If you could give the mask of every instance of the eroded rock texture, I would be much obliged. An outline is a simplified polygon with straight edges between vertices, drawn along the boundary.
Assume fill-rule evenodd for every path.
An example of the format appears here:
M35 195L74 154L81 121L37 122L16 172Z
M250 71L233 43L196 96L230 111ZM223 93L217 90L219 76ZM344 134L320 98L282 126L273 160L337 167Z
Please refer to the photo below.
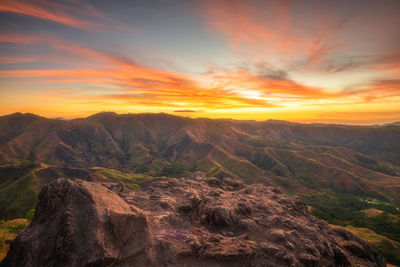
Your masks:
M284 195L278 189L258 184L247 186L240 181L229 178L222 179L208 178L203 174L197 173L187 179L169 179L157 181L140 191L134 192L127 190L123 185L116 183L104 183L100 184L78 180L59 179L44 187L40 194L40 199L34 221L12 242L10 252L1 264L3 266L230 266L385 266L383 258L374 251L362 240L342 228L333 228L312 216L303 202L296 198Z

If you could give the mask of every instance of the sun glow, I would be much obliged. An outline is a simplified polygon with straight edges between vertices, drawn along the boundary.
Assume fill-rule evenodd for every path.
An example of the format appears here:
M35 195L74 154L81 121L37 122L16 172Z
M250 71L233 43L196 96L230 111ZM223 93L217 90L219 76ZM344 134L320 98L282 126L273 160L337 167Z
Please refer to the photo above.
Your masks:
M0 12L12 17L13 29L2 28L0 35L0 114L6 114L19 111L37 113L44 116L82 117L101 111L110 110L122 113L137 112L164 112L194 117L228 118L265 120L273 119L316 122L321 121L349 123L378 123L400 119L400 62L399 45L392 37L400 26L397 13L369 2L352 17L348 17L347 4L341 2L336 6L315 6L307 2L300 6L296 3L225 1L200 1L196 4L168 9L158 14L153 7L142 4L148 20L118 10L107 9L104 5L92 6L76 1L70 4L45 1L38 2L5 0L0 5ZM157 26L147 21L164 16L174 17L177 21L166 20ZM45 30L36 31L42 23L49 26ZM364 32L365 22L369 24L368 32ZM376 14L367 13L372 8L376 9ZM199 16L188 16L194 12Z

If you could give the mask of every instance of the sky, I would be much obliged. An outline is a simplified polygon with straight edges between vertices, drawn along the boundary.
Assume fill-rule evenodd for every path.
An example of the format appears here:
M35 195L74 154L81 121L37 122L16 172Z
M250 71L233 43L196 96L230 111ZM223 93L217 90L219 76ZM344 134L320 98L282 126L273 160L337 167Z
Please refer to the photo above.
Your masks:
M62 1L40 0L0 0L0 115L18 112L28 112L47 117L78 118L104 111L123 113L161 112L192 117L224 118L262 120L272 119L307 122L358 124L376 124L400 121L400 1L396 0L245 0L140 0L134 1L112 0L66 0Z

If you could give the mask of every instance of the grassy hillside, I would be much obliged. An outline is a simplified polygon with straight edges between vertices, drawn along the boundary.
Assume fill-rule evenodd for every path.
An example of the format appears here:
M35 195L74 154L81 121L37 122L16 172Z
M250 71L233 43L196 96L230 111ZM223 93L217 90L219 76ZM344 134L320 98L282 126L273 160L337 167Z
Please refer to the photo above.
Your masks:
M124 183L134 191L159 177L176 177L189 176L190 172L201 171L219 178L227 176L236 177L249 184L256 183L279 186L288 194L300 196L312 208L313 214L331 223L371 229L376 233L397 242L400 238L397 219L400 215L400 126L394 125L371 127L313 124L309 125L277 121L264 122L202 119L192 119L164 114L129 114L101 113L87 118L68 121L52 120L29 114L17 114L0 117L0 198L0 218L12 219L22 217L34 207L41 186L59 177L97 181L115 181Z
M33 172L38 168L32 167L29 172L13 180L1 185L0 190L0 219L9 218L17 218L24 217L28 211L35 207L37 201L37 197L40 190L41 184Z
M334 195L324 194L311 197L305 197L304 201L312 207L311 212L316 216L332 224L344 226L373 245L379 253L383 255L389 263L400 265L400 213L400 209L387 202L366 195L360 196L348 194L338 194Z
M0 261L5 257L8 251L9 247L9 242L13 240L17 235L29 222L27 219L15 219L8 221L0 220Z
M279 185L299 195L313 194L325 188L352 193L360 191L379 195L397 206L400 202L400 126L365 127L330 125L308 125L274 121L262 122L184 118L165 114L132 114L118 115L114 113L101 113L87 118L69 121L51 120L31 115L17 114L0 117L0 162L7 164L20 159L44 163L49 165L73 168L89 168L98 166L130 173L140 173L150 176L178 176L187 171L195 171L200 170L217 177L228 176L239 177L248 183L258 182ZM22 122L29 121L25 127Z
M85 168L74 168L51 166L44 164L19 163L19 164L0 166L0 172L2 179L0 179L0 219L10 219L26 217L26 213L35 208L40 190L43 185L57 178L62 177L73 179L81 179L93 181L112 181L124 183L129 188L133 190L140 189L140 186L150 182L151 180L163 178L151 176L145 174L125 173L118 170L101 167Z
M368 242L372 246L377 250L377 252L384 256L388 262L400 266L400 243L392 240L384 236L378 234L371 230L367 228L358 228L351 226L347 226L346 229Z

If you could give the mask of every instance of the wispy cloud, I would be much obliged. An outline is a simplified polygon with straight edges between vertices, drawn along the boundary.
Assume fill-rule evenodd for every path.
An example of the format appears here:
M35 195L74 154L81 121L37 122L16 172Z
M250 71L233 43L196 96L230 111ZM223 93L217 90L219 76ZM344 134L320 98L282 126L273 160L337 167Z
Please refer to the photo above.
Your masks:
M53 49L77 56L81 59L100 62L95 69L56 69L6 70L0 71L0 78L27 78L36 80L42 83L67 83L106 84L118 87L112 94L86 97L121 101L125 103L132 103L158 105L165 102L165 105L181 107L190 106L214 108L223 108L244 107L261 106L265 107L274 106L265 100L250 99L232 91L226 88L207 88L200 85L196 78L183 74L138 65L134 60L118 54L93 49L59 39L42 37L36 40L41 45L46 44ZM14 36L13 40L18 43L27 40L33 40L34 38Z
M10 33L2 33L4 34L0 34L0 42L6 43L19 44L32 44L36 43L40 41L40 38L37 36L30 35L26 35Z
M175 113L194 113L199 111L193 110L189 110L186 109L182 110L174 110Z
M251 49L260 56L260 52L265 53L274 54L278 53L284 55L297 56L301 53L309 51L314 54L314 58L323 56L327 51L327 47L320 35L306 36L300 31L291 9L292 5L292 1L244 1L234 0L230 1L220 0L201 0L205 18L212 29L220 31L227 39L229 44L236 50L243 48L243 50Z
M81 29L93 31L97 31L101 30L101 26L94 22L87 20L88 17L100 17L101 15L95 8L89 5L74 1L75 5L68 5L61 2L42 0L31 1L19 0L2 0L0 3L0 12L6 12L24 15L55 22L61 24ZM85 19L79 18L81 17L85 17Z
M172 112L195 113L196 110L214 110L271 108L268 110L298 106L306 107L316 105L351 103L369 103L395 96L400 96L398 79L393 78L400 73L398 51L378 51L374 54L356 50L344 40L346 36L339 34L342 29L351 29L348 16L335 14L335 10L321 8L316 1L307 1L302 11L294 9L296 1L241 1L201 0L205 20L210 29L226 40L231 50L245 62L239 67L217 64L206 73L199 75L156 68L149 64L140 63L129 55L135 55L120 52L124 49L95 49L93 44L84 43L83 38L72 41L59 38L47 33L39 35L13 34L0 33L0 42L17 44L21 47L42 47L56 56L46 70L43 66L50 57L10 55L0 57L0 63L10 64L40 61L37 67L14 69L16 65L9 69L0 70L0 77L9 80L47 86L82 87L104 88L100 90L90 90L66 95L60 90L59 94L82 103L99 103L105 105L115 105L161 107ZM104 27L96 22L104 19L104 16L93 7L77 1L67 4L63 2L51 2L47 0L29 1L17 1L5 0L0 3L0 12L8 12L42 19L84 30L97 31ZM332 74L355 71L359 71L391 73L394 77L388 75L380 79L372 77L348 89L339 87L334 89L325 87L324 76L318 78L321 83L309 83L293 78L292 72L309 72L313 74ZM301 15L304 10L311 11L312 17ZM108 47L103 44L95 47Z
M112 52L98 50L57 38L42 36L12 35L12 39L0 34L0 42L12 42L24 45L29 44L46 45L53 50L64 53L69 56L74 56L81 61L87 62L94 61L96 68L62 69L45 69L1 70L0 77L10 79L29 79L33 82L62 84L81 83L89 85L108 85L114 88L110 93L90 95L80 94L80 98L96 99L100 101L115 101L125 104L131 104L172 107L176 110L189 110L185 107L204 109L227 109L257 107L276 107L285 105L285 102L313 101L325 100L336 102L344 99L357 97L366 101L374 100L371 95L379 91L378 97L385 97L390 94L384 92L390 92L391 95L399 93L395 86L388 81L379 83L365 84L352 90L338 90L333 92L321 87L309 86L292 80L288 72L265 62L259 62L253 65L246 64L238 67L230 68L214 65L207 73L200 77L153 68L138 64L134 59ZM5 62L11 63L13 58L4 58ZM384 64L395 64L391 61L387 62L382 60ZM315 56L317 61L319 56Z
M218 70L218 68L214 68L211 74L214 80L217 80L225 86L231 88L239 90L248 90L260 92L264 97L277 96L283 99L286 97L288 98L297 97L304 99L325 99L341 97L347 95L347 93L341 92L329 92L322 88L312 86L308 86L297 82L289 78L287 72L275 68L267 64L262 64L258 63L254 68L243 68L230 70L222 68Z
M285 66L285 69L292 71L304 71L318 73L333 73L369 69L382 64L377 61L388 60L385 67L389 67L389 61L398 55L399 40L397 36L400 21L397 14L394 10L400 7L398 2L391 0L387 0L380 2L366 1L360 6L346 5L344 1L339 1L334 5L313 0L301 1L279 0L265 1L215 0L200 0L205 23L209 26L209 30L224 38L232 49L249 60L253 61L271 59Z
M16 57L0 57L0 63L4 64L8 64L23 63L34 62L38 60L36 58L32 58L26 57L28 58Z

